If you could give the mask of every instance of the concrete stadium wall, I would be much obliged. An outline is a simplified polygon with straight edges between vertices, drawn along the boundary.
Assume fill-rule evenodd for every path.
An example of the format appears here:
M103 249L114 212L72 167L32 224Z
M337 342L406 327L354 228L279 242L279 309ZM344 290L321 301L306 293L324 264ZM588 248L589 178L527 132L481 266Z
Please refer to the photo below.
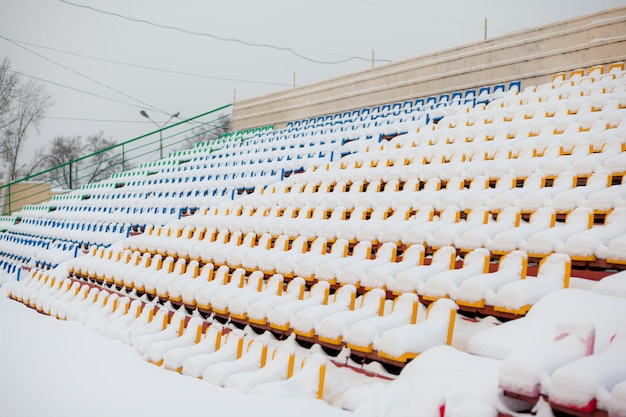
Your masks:
M397 62L313 84L237 102L233 106L233 129L237 130L267 125L283 126L289 121L388 103L396 102L483 86L522 80L522 87L549 82L555 73L588 68L626 60L626 7L620 7L527 30L520 31L410 59Z
M3 215L12 213L21 210L24 205L35 204L44 201L50 200L52 196L60 193L52 190L50 184L51 183L30 181L24 181L9 186L9 194L7 198L6 206L0 209Z

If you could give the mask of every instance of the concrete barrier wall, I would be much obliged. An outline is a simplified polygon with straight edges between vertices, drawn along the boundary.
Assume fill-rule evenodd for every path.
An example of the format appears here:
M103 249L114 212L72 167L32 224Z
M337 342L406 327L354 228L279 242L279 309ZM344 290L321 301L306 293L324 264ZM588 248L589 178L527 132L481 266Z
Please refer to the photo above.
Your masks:
M45 182L27 181L9 185L9 193L4 207L0 208L0 214L9 214L20 210L25 205L40 203L40 202L50 200L52 196L59 193L51 190L50 183Z
M331 79L322 82L233 103L233 126L235 130L267 125L283 126L289 121L422 97L521 80L522 86L539 84L550 81L555 73L613 63L626 60L626 7L621 7L548 25L501 36Z

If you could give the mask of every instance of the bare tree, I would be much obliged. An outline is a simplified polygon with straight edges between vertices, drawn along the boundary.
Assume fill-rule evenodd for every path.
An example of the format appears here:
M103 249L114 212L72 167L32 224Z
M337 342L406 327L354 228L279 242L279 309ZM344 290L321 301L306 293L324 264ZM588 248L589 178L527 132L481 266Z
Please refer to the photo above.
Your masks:
M5 57L0 65L0 127L4 129L4 124L7 123L6 117L8 112L10 111L11 105L16 93L18 80L17 75L10 70L10 61Z
M232 128L232 121L230 115L220 115L216 120L193 129L192 134L187 140L187 144L194 145L203 142L207 142L218 138L225 133L231 132Z
M116 172L121 171L122 165L122 161L121 156L118 151L114 148L117 143L111 138L105 138L102 132L91 135L86 138L85 148L85 152L94 155L84 162L90 166L82 178L83 183L90 183L104 179Z
M53 139L48 152L44 154L44 161L43 168L52 169L48 174L48 178L51 183L64 188L75 188L81 185L97 181L106 178L111 174L120 170L122 159L114 147L116 143L113 139L105 138L103 132L84 137L80 136L58 136Z
M1 120L0 143L0 154L6 165L5 180L10 181L16 179L20 173L18 162L21 152L31 130L37 129L45 113L52 103L52 99L45 87L33 81L22 83L10 67L10 62L5 58L0 66L0 116Z
M4 213L8 198L9 183L18 178L22 167L18 167L20 154L31 130L37 129L45 113L52 103L51 96L45 88L33 81L23 83L12 69L8 59L4 58L0 66L0 159L4 164L3 181L3 185L0 189L0 213Z

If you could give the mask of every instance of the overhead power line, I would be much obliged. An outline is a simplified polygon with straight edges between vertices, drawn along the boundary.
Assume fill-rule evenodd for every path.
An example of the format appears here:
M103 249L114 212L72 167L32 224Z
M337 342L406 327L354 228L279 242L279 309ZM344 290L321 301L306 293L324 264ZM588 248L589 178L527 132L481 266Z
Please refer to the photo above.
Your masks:
M473 27L479 28L483 28L484 25L477 24L464 21L461 21L439 16L437 16L417 11L403 8L370 0L359 0L359 1L391 9L400 11L404 13L409 13L433 19L447 22L457 24ZM490 27L490 30L499 32L506 33L506 31Z
M18 47L23 49L33 54L66 70L108 89L137 102L146 107L163 114L168 114L168 112L159 108L134 97L108 85L84 74L69 67L53 60L40 53L33 50L21 44L1 35L0 34L0 38L1 38L13 44Z
M136 64L115 60L97 57L50 47L5 37L5 38L17 43L47 50L84 58L104 62L120 65L166 73L203 78L210 79L257 84L280 86L290 86L293 84L265 81L260 81L223 77L194 73L172 70Z
M57 86L78 92L100 98L106 100L127 105L136 108L140 108L137 104L115 99L110 97L105 96L63 84L45 79L27 74L19 71L11 70L13 73L42 82Z
M236 38L228 38L204 32L194 31L176 26L162 24L144 19L135 18L118 13L95 8L91 6L75 3L65 0L57 0L63 3L72 6L87 9L99 13L116 17L133 22L141 23L164 29L176 31L190 35L207 37L221 41L239 43L247 46L273 49L290 53L302 59L319 64L340 64L354 60L358 60L368 62L372 62L371 58L355 56L349 56L345 59L333 61L324 61L311 58L306 56L291 48L269 44L253 42ZM316 51L306 51L308 52L329 55L346 56ZM384 59L376 59L375 62L391 62L390 60Z

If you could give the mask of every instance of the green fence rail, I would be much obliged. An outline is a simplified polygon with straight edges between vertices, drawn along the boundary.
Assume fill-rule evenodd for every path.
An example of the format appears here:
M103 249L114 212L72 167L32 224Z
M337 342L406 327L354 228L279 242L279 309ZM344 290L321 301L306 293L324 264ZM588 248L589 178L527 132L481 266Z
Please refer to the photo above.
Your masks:
M230 108L233 104L227 104L196 116L177 122L148 133L56 166L0 186L0 215L8 215L21 209L23 205L40 203L51 199L54 195L66 193L87 184L113 177L122 172L144 166L148 167L163 156L164 161L179 150L189 148L211 136L218 137L217 132L221 132L225 122L230 116Z

